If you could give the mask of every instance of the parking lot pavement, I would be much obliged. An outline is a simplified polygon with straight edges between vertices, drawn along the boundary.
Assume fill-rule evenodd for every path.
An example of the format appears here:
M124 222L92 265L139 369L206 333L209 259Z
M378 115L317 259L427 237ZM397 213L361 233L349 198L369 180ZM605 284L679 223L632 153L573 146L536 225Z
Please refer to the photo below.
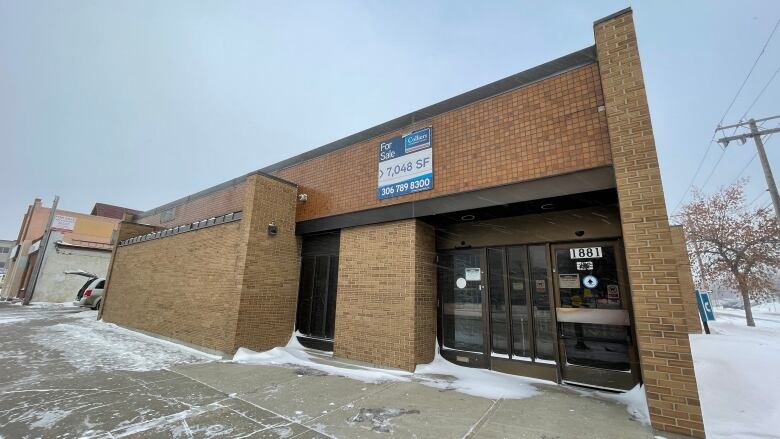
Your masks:
M283 367L225 362L193 350L95 320L96 312L64 307L26 307L0 303L0 438L64 437L138 437L367 438L397 437L402 438L653 438L652 429L632 419L624 406L611 401L589 397L560 386L540 385L537 395L522 399L489 399L421 384L418 379L370 383L324 373L316 368L290 365Z
M202 437L317 438L326 437L298 423L170 370L176 364L194 364L213 361L211 357L95 321L96 312L67 307L22 307L18 305L0 304L0 438L73 437L117 438L126 437Z

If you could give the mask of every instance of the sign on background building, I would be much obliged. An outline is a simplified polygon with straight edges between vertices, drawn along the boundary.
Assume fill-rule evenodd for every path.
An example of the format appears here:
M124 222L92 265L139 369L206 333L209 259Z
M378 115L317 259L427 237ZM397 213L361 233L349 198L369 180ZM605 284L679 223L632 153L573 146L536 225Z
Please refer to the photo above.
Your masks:
M377 196L381 200L433 189L433 175L431 137L431 127L427 127L402 136L398 136L380 143Z
M52 225L51 229L55 231L73 231L75 226L76 218L62 215L55 215Z

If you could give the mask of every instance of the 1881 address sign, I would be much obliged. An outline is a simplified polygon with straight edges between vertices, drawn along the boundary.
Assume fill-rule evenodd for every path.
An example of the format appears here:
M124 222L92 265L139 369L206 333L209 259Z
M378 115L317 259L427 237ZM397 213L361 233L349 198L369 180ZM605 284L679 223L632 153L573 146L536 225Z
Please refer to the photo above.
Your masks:
M403 136L398 136L380 143L379 148L379 162L377 196L380 200L433 189L433 181L432 150L431 143L431 126L411 132Z

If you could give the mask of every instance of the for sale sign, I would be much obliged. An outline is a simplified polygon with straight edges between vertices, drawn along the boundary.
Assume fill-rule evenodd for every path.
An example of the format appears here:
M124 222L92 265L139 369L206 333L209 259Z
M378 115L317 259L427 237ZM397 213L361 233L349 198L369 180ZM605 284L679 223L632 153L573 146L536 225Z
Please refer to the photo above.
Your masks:
M379 146L379 159L377 197L381 200L432 189L433 185L433 175L431 137L431 126L381 142Z

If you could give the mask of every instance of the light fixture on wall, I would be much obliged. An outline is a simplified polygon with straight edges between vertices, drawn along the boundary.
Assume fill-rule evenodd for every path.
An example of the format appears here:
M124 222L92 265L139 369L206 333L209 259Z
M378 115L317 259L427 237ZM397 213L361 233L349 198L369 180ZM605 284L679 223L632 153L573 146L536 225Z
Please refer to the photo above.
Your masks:
M267 227L267 232L269 236L272 236L277 235L278 231L278 229L277 225L274 224L276 223L269 223Z
M306 193L302 193L298 195L298 201L303 202L309 201L308 200L308 196Z

